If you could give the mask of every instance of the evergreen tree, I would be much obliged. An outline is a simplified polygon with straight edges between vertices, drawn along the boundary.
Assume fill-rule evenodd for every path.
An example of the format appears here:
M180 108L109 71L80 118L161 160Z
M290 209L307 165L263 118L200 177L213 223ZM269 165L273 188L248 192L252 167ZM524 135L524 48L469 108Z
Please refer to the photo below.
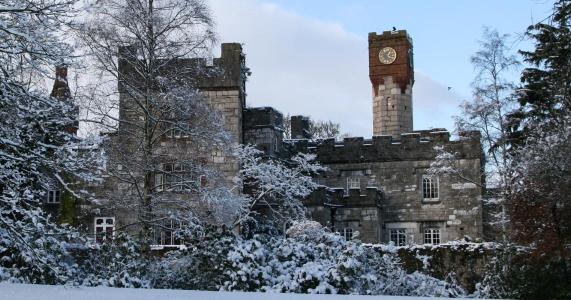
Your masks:
M61 30L67 28L74 13L75 0L0 0L0 280L11 280L36 283L64 283L74 272L65 241L74 236L73 230L55 224L42 210L42 205L48 195L47 190L59 189L77 196L74 186L83 180L93 180L92 171L97 169L97 156L92 156L93 145L77 137L70 128L76 127L75 107L56 90L51 97L35 79L49 76L52 67L68 60L72 47L61 40Z
M521 143L528 134L536 130L537 122L544 121L553 126L560 124L563 113L571 109L571 0L558 0L554 6L554 13L547 23L543 22L530 26L527 31L527 36L536 42L532 51L520 51L526 63L531 65L523 71L521 78L523 85L520 91L519 100L521 108L512 115L512 129L515 131L513 137Z

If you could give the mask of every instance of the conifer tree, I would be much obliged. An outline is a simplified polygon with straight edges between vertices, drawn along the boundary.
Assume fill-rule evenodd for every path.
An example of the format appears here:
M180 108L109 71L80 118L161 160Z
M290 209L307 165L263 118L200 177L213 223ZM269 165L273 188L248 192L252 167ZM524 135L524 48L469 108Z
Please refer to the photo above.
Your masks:
M53 66L68 62L72 48L61 40L61 31L71 25L71 17L75 16L74 6L77 0L0 0L0 280L11 280L34 283L62 283L73 275L74 269L68 255L66 243L74 235L74 231L59 225L42 210L48 191L56 189L80 196L74 187L79 182L96 179L92 173L98 169L97 156L91 156L93 145L75 135L70 129L76 126L76 108L56 90L52 97L35 79L43 77L51 77Z
M512 115L511 121L512 130L514 130L513 138L519 140L514 142L519 145L530 132L536 131L537 122L545 122L551 126L556 126L561 122L564 112L571 110L571 0L558 0L554 6L554 12L548 22L541 22L528 27L526 35L536 42L533 50L519 52L530 66L523 71L521 79L523 85L520 90L519 101L521 108Z

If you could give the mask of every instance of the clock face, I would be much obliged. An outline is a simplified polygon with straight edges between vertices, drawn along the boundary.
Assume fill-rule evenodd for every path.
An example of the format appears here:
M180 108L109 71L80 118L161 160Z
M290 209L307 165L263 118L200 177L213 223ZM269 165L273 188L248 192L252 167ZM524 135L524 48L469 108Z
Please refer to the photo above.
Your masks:
M385 47L381 49L379 53L379 59L381 63L385 64L389 64L393 63L396 59L397 55L395 50L393 48L389 47Z

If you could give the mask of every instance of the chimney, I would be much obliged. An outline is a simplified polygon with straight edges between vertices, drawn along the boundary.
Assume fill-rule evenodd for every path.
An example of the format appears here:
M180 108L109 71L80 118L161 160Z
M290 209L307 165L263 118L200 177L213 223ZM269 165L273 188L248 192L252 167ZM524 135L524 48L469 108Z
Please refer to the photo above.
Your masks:
M292 116L290 120L291 132L291 138L294 139L311 139L311 135L309 129L310 125L310 121L308 117L304 116Z
M67 78L67 67L63 66L57 66L55 79L52 91L50 95L62 101L67 100L71 100L71 94ZM73 113L75 120L73 124L65 128L65 131L71 134L76 135L79 127L79 123L77 120L79 113L78 107L74 106Z
M52 91L50 96L57 98L61 100L65 100L71 98L71 94L67 78L67 67L63 66L57 66L56 68L55 79Z

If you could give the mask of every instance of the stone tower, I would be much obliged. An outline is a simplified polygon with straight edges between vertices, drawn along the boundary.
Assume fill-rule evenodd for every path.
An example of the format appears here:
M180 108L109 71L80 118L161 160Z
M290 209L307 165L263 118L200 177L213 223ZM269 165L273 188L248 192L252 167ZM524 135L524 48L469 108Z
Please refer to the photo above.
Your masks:
M389 135L397 137L402 133L413 132L412 87L414 83L413 60L413 48L412 41L405 30L385 31L380 35L374 32L370 33L368 37L369 49L369 74L372 85L373 103L373 135Z

